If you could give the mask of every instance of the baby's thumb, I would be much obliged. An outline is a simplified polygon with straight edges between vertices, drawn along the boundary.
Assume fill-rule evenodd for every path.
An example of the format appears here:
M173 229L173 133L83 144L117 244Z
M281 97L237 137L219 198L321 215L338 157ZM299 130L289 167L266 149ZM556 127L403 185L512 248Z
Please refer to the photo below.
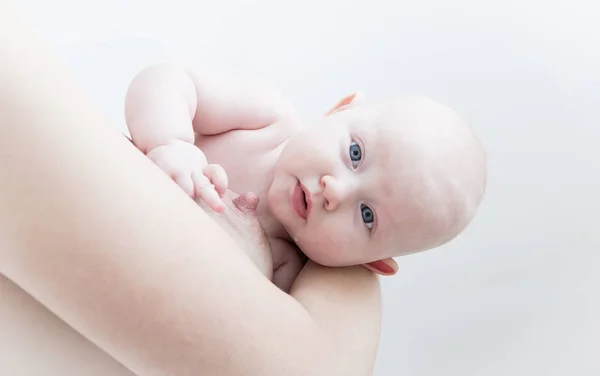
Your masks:
M258 205L259 199L257 195L251 192L247 192L233 199L233 203L238 210L243 213L255 214Z

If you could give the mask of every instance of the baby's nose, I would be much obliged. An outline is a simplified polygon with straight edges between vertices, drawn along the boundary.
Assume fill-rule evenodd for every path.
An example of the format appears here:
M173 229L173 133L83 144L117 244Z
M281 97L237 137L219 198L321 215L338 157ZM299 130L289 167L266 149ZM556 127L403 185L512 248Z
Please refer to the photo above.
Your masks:
M321 183L324 201L324 206L326 210L335 210L343 201L346 197L348 193L346 187L342 184L340 180L330 175L324 175L321 179Z

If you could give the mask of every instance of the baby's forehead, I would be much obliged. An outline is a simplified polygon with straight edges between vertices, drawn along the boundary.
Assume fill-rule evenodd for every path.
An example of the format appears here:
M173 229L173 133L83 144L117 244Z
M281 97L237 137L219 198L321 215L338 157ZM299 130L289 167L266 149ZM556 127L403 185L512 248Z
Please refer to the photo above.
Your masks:
M402 117L400 113L395 113L387 106L382 106L379 104L367 105L361 108L357 108L350 114L349 123L351 130L359 134L369 138L372 142L376 140L379 142L391 141L391 137L398 136L399 127L397 125L402 123Z
M371 136L377 140L377 146L388 149L392 146L403 145L403 153L411 151L420 153L424 148L429 149L434 145L438 144L452 145L461 139L469 136L468 128L458 114L450 107L426 98L414 97L406 97L389 100L366 105L362 108L357 108L354 121L355 128Z
M358 136L366 145L367 153L371 155L376 154L378 159L387 159L391 158L396 159L401 155L410 151L405 147L401 147L404 142L411 137L410 134L412 130L408 120L399 113L390 112L387 108L374 107L372 108L366 108L361 111L357 111L351 122L350 128L352 132ZM383 166L384 160L380 160L379 165Z

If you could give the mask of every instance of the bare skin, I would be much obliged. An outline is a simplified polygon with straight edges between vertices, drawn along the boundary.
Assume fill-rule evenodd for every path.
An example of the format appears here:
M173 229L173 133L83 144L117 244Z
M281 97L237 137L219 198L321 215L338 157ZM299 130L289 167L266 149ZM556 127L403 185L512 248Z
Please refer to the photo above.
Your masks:
M380 297L377 276L361 267L327 268L308 262L287 295L279 290L260 271L227 233L103 119L102 114L73 82L68 73L21 22L4 1L0 5L0 49L4 52L0 64L0 251L0 284L2 296L0 331L0 346L13 355L9 362L0 362L0 374L123 375L210 375L217 376L274 375L372 375L380 325ZM62 358L71 360L56 366L39 362ZM35 336L27 325L38 325Z
M272 265L258 265L277 286L287 291L304 264L299 250L311 259L325 266L361 265L381 275L393 275L398 269L393 257L428 250L450 241L463 230L474 216L485 190L486 172L485 155L479 142L464 121L451 108L424 98L400 98L381 103L365 104L361 93L349 95L341 100L321 119L313 124L303 124L292 106L275 89L258 83L234 82L192 69L161 63L143 70L134 79L127 94L126 117L131 136L136 146L176 182L188 195L204 202L217 213L223 210L222 194L228 189L238 193L253 192L258 195L257 217L266 233L272 253Z

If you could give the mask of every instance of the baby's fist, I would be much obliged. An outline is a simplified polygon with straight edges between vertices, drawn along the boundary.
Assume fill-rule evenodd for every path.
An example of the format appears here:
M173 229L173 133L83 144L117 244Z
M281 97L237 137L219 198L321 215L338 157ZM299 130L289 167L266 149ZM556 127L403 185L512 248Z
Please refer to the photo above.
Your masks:
M168 144L159 146L150 150L146 155L151 160L174 181L179 185L184 192L194 199L199 198L208 204L212 209L220 212L225 208L224 204L221 198L227 189L228 183L227 176L224 170L220 165L212 164L208 164L207 160L203 152L199 148L192 144L180 140L176 140Z

